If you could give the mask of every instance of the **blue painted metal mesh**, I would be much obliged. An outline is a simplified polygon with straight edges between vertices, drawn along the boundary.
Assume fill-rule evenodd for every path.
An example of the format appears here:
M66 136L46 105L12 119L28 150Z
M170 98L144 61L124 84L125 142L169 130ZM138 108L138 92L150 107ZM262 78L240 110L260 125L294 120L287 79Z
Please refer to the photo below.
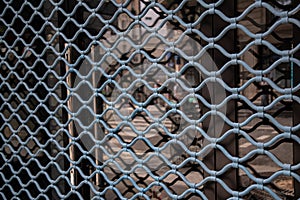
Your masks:
M77 1L70 2L51 0L2 1L0 3L0 55L1 61L0 104L0 198L5 199L224 199L269 199L299 198L300 162L296 152L300 144L297 110L299 102L299 50L300 46L298 36L300 25L299 15L300 5L292 1L230 1L220 0L214 3L202 0L194 1L145 0Z

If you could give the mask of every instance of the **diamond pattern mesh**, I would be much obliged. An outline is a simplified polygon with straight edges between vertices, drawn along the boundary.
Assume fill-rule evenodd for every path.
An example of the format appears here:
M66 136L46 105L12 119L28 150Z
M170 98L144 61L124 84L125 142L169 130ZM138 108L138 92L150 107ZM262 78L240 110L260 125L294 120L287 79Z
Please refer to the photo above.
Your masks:
M300 133L299 62L300 6L298 1L282 0L271 1L189 0L86 0L80 1L38 0L0 0L0 7L0 131L0 198L7 199L218 199L300 199Z

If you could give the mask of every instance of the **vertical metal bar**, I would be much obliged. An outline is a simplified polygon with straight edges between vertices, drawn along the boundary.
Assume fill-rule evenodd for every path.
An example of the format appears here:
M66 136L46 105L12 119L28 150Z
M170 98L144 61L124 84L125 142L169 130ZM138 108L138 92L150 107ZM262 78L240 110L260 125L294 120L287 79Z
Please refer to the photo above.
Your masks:
M72 163L70 163L71 170L70 171L70 179L71 183L73 186L76 185L76 178L75 169L71 167L74 167ZM71 138L69 138L69 143L72 143L72 137L75 137L73 120L72 122L71 120L68 125L68 130L71 136ZM76 160L75 147L74 145L71 145L69 151L69 153L71 161L75 161ZM68 48L67 52L66 53L66 59L70 64L71 62L71 50L70 46L69 49L66 44L65 43L65 48ZM67 102L67 106L70 111L73 112L73 105L72 101L73 99L74 98L70 97ZM72 87L72 77L70 73L66 78L66 82L68 86L68 87ZM67 96L70 96L71 94L70 90L68 88L67 90ZM68 116L68 120L72 119L72 116L69 112ZM66 65L66 72L70 71L69 70L69 66L67 65Z
M75 127L74 120L72 116L72 112L74 112L73 103L73 98L70 90L74 85L74 81L75 75L71 73L67 73L71 70L69 64L65 65L65 70L67 75L66 78L66 85L70 88L65 88L68 101L67 102L67 106L69 111L67 115L69 120L68 127L68 131L70 135L68 139L68 143L70 144L69 151L70 161L69 165L71 169L70 172L70 177L71 187L79 184L81 180L79 175L75 168L74 162L78 160L78 157L82 154L76 151L74 143L75 141L74 139L77 135ZM76 55L72 48L66 43L64 43L64 49L67 49L65 56L67 63L71 64L76 59ZM67 25L63 30L63 34L68 38L72 38L76 30L76 27L72 25ZM76 1L64 1L62 5L61 5L65 12L69 13L74 8L77 3ZM81 18L80 17L81 12L77 11L75 15L71 17L78 21L77 17ZM62 15L62 22L64 24L67 19L65 15ZM81 189L76 189L76 192L81 193L84 187L79 188ZM78 46L76 40L72 42ZM80 168L80 165L76 166Z
M204 163L212 170L218 171L227 164L232 162L221 152L216 150L212 150L204 159ZM219 34L225 22L215 14L210 16L208 20L201 26L201 30L205 35L210 36L215 36ZM227 193L224 188L215 182L204 186L204 193L208 199L226 199L230 197L230 194ZM238 66L232 66L222 73L222 77L223 81L231 87L236 87L238 80ZM231 31L226 34L218 43L229 52L236 52L236 31ZM227 186L236 191L238 187L238 170L232 168L225 174L220 178L225 182ZM237 140L235 135L230 135L220 144L233 156L238 156ZM236 1L224 1L223 4L218 7L218 10L221 10L226 16L230 17L234 15L236 7ZM227 58L219 52L215 50L211 51L211 56L217 67L219 69L227 62L226 60ZM227 108L226 115L231 121L235 122L237 118L236 102L232 101L227 104ZM205 120L203 123L203 127L207 130L209 127L209 120ZM231 127L225 124L222 133L226 132ZM203 91L202 93L205 99L209 99L210 97L206 96L210 93ZM211 117L211 120L219 120L214 117ZM215 2L211 0L210 3ZM208 174L204 175L208 177ZM228 93L225 95L229 95Z
M95 116L94 117L94 136L96 141L97 141L102 139L101 135L101 131L103 130L99 130L99 126L97 122L97 96L94 96L93 103L93 108ZM95 70L92 74L92 82L94 89L94 95L96 92L97 84L97 80L95 67L97 67L94 64L91 70ZM95 162L97 166L101 165L101 163L100 161L102 156L99 148L96 148L95 151ZM97 172L95 182L96 186L100 186L102 184L101 175L98 173ZM95 61L95 47L96 46L92 45L91 50L91 58L94 63Z
M61 122L62 124L66 124L69 118L68 113L65 109L61 113ZM65 63L62 61L60 61L59 64L59 70L60 70L59 74L62 76L64 76L66 74L66 70ZM59 88L60 90L61 99L63 100L67 99L67 95L68 91L65 86L61 86L63 87ZM63 145L61 146L65 147L69 143L69 139L64 133L64 131L62 131L61 136L62 134ZM62 169L65 171L67 171L69 167L69 161L64 155L63 166L61 169ZM59 52L63 52L64 48L64 42L61 36L59 36ZM64 188L62 193L65 194L70 190L70 188L68 184L67 185L65 181L61 184L64 184L63 187ZM60 27L63 22L61 20L61 16L58 16L59 24ZM65 106L67 106L67 103L64 103Z
M50 22L56 27L61 27L64 21L64 16L60 13L54 13L51 18ZM45 0L43 6L43 12L44 16L49 16L53 12L55 8L49 0ZM57 52L62 52L64 48L64 44L61 36L58 36L58 40L53 40L51 46L55 48ZM62 170L66 171L69 167L68 163L68 159L63 156L55 160ZM51 65L57 59L58 55L51 51L50 51L45 54L44 60L45 58L46 63ZM64 76L65 72L65 65L63 61L59 61L53 69L60 76ZM68 136L67 138L62 130L56 137L57 142L63 147L68 143ZM64 196L69 189L68 186L64 180L57 183L56 186ZM50 41L55 34L55 30L51 28L46 28L43 33L46 41ZM55 92L61 100L66 99L66 92L65 87L62 86L55 89ZM62 124L66 123L68 119L67 112L63 111L54 115L60 119ZM54 110L59 103L55 98L49 98L47 103L50 110ZM46 150L52 155L56 155L60 150L56 145L52 145ZM49 170L50 177L58 177L61 175L53 165ZM55 123L54 124L50 123L48 127L49 133L57 132L60 127ZM54 85L58 81L55 76L49 75L47 79L47 85ZM54 190L50 190L47 194L51 199L59 199L58 194Z
M295 87L296 86L300 84L300 68L299 66L294 64L292 71L291 71L293 75L290 77L293 77L293 80L291 80L291 85ZM293 101L293 126L300 124L300 114L299 116L300 110L300 104L295 101ZM296 165L300 163L300 144L295 141L293 144L293 164ZM299 28L295 25L293 27L293 41L294 47L298 45L300 42L300 32ZM294 199L299 199L300 197L300 184L295 178L294 180L294 195L295 193ZM299 60L300 60L300 51L298 51L292 56L295 58ZM292 17L299 20L300 18L300 12L298 12ZM292 94L299 97L300 95L300 90L299 90ZM297 131L292 134L298 135L296 136L300 137L300 130ZM294 2L294 6L292 7L297 7L298 5L295 0ZM300 177L300 169L296 171L295 171Z
M201 30L204 34L208 36L212 36L213 32L213 16L211 15L209 16L208 16L206 21L201 25ZM206 184L205 183L204 192L205 194L208 199L212 200L216 199L216 182L210 182ZM215 163L216 164L215 158L216 160L216 154L215 150L213 150L204 158L203 162L209 169L214 170L216 169ZM211 98L208 96L209 92L207 87L203 88L201 92L202 96L206 99L207 99ZM208 118L203 121L203 129L207 132L208 132L210 120ZM202 108L203 114L209 111L205 106ZM211 54L210 52L210 56L214 59L213 55L213 51ZM204 176L209 176L209 174L205 173L204 172ZM210 0L210 1L206 3L211 3L214 1Z
M234 89L237 85L239 77L237 77L238 73L238 65L232 66L222 73L222 80L228 85ZM230 188L234 190L238 190L238 169L231 168L224 175L220 177L226 184ZM219 43L224 48L229 52L237 52L236 49L236 30L232 31L229 31ZM225 147L229 154L233 156L238 156L237 139L237 135L232 134L227 136L225 140L220 144ZM222 5L218 9L222 10L225 15L229 17L234 17L236 6L236 1L224 1ZM231 101L227 103L226 115L231 121L236 122L237 120L237 108L236 101ZM227 158L222 152L218 151L216 154L216 170L220 170L222 168L227 164L233 162ZM216 199L226 199L232 196L228 193L227 193L223 187L218 184L216 190ZM219 52L214 52L214 59L217 63L218 67L222 67L228 61L223 54ZM222 19L214 15L215 18L213 26L214 26L214 35L216 35L222 31L221 25L225 23ZM225 123L223 132L224 132L232 128ZM226 95L230 95L228 92ZM223 57L223 60L220 58Z

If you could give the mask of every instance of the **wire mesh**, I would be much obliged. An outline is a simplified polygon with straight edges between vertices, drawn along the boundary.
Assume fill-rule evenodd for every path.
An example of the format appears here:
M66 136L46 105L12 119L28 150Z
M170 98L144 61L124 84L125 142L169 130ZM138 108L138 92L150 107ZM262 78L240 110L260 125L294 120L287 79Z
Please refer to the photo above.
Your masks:
M85 0L79 1L37 0L0 0L0 103L0 163L0 198L5 199L265 199L298 199L300 195L300 158L298 152L300 148L299 100L299 60L300 2L287 0L266 1L258 0L254 1L154 0Z

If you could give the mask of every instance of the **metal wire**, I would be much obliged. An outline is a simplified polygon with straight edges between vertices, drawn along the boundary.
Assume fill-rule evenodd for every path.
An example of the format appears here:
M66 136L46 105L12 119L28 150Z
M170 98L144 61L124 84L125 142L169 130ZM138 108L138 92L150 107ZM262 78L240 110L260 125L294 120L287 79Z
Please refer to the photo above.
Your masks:
M251 1L234 16L228 16L221 8L226 2L222 0L212 4L202 0L192 1L184 0L171 2L167 1L78 1L70 2L47 0L39 1L29 0L20 2L11 0L1 2L0 15L0 56L1 62L0 125L0 196L5 199L160 199L159 195L174 199L187 199L193 197L209 199L206 189L209 182L220 186L229 199L243 199L257 190L267 192L274 200L283 198L271 184L281 176L289 177L300 183L300 162L286 163L273 151L278 143L293 143L300 146L300 124L290 124L279 120L274 109L280 110L276 105L290 102L300 105L299 91L300 85L292 80L299 75L292 72L300 66L299 58L294 55L300 51L300 43L294 43L287 48L281 48L278 43L268 38L277 33L277 29L289 23L291 29L300 29L300 5L278 5L269 1ZM244 21L259 8L271 14L274 19L266 29L258 31ZM262 47L277 59L261 67L255 66L243 57L257 47ZM258 105L259 98L253 98L246 94L247 88L265 83L275 98L266 105ZM278 169L267 176L260 176L259 170L251 166L252 159L264 155ZM236 135L253 148L244 154L232 153L224 143L232 135ZM221 41L232 30L239 32L239 37L249 38L244 45L240 40L238 52L228 51ZM266 141L260 141L251 134L251 129L260 130L260 125L252 122L260 119L277 133ZM227 25L217 34L210 36L201 27L210 16L221 19ZM233 87L222 75L233 66L237 66L249 76ZM250 181L245 187L237 184L233 189L223 177L232 169L244 174ZM270 77L271 72L280 68L291 63L290 76L290 85L280 86L281 82ZM207 155L212 151L219 151L228 162L218 169L207 164ZM211 56L211 50L220 52L227 60L224 64L208 68L202 59ZM239 103L234 112L238 113L245 108L251 111L246 118L232 119L224 109L233 101ZM220 85L222 101L214 101L202 93L212 83ZM213 118L222 120L221 134L213 136L203 124ZM187 71L193 67L201 80L196 86L188 85ZM185 36L190 36L192 42L201 45L192 55L181 45L187 42ZM170 40L171 33L162 33L167 27L178 27L172 34L180 33L176 39ZM179 69L168 67L173 60L175 64L180 59L182 63ZM173 85L180 87L184 97L177 97ZM196 103L187 111L186 103L194 99ZM194 16L194 20L187 20L182 12L187 12L186 16ZM150 17L154 18L152 26L145 18ZM131 33L141 31L136 39ZM282 112L288 112L291 107L285 106ZM193 180L190 176L195 176L197 180ZM238 74L232 74L237 79Z

